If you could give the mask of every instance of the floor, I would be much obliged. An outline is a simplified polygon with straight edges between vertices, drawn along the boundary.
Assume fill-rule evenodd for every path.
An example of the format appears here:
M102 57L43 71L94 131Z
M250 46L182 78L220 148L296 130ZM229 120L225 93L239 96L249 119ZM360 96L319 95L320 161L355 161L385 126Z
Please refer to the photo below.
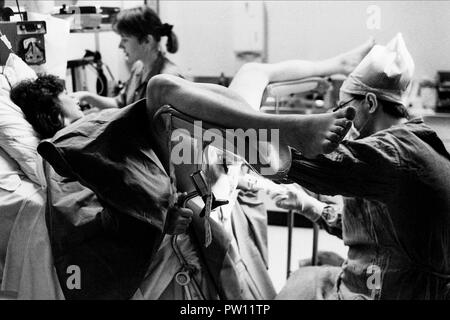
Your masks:
M287 260L288 228L279 226L269 226L268 231L269 268L269 273L278 293L285 283L287 274ZM313 234L313 230L308 228L294 228L292 242L291 271L295 271L298 267L299 260L311 258L312 254ZM321 230L319 236L319 251L331 251L336 253L345 258L347 254L347 248L339 238L330 235L325 231Z

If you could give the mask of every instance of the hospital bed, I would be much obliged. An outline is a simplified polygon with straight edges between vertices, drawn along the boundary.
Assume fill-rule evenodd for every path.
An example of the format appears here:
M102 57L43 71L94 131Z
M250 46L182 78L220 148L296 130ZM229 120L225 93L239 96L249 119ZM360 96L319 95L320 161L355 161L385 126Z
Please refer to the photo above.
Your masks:
M37 156L36 148L39 143L39 139L19 108L9 98L10 86L22 80L36 77L35 72L19 58L11 54L0 75L0 299L57 299L62 297L53 266L52 256L45 221L46 196L42 181L36 172Z

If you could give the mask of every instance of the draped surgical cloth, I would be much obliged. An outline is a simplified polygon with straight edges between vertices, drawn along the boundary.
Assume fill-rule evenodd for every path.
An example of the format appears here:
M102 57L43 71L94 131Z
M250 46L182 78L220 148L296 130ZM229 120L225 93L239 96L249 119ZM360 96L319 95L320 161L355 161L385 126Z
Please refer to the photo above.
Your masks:
M385 46L375 45L372 49L350 75L343 84L341 88L341 92L357 95L364 95L369 92L374 93L379 99L404 104L408 87L412 79L414 71L414 62L405 45L402 35L399 33Z

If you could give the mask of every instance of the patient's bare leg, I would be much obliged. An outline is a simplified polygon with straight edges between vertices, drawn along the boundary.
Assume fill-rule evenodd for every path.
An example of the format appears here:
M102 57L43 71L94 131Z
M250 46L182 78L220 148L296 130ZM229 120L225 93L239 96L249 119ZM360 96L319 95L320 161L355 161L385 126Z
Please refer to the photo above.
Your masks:
M349 51L329 59L319 61L291 60L271 64L255 63L249 63L243 66L234 77L229 87L232 90L242 97L255 110L259 110L264 91L268 84L274 82L294 80L310 77L322 77L329 76L333 74L342 74L346 75L353 71L353 70L374 45L374 41L371 37L363 44Z
M301 152L308 157L313 157L319 154L328 153L334 150L350 128L354 113L354 109L350 107L330 114L312 115L271 115L254 111L241 97L231 90L220 86L208 85L190 82L170 75L159 75L152 78L147 89L147 104L148 112L151 122L156 111L162 106L167 104L172 106L178 110L195 118L203 120L227 129L279 129L281 147L291 146Z

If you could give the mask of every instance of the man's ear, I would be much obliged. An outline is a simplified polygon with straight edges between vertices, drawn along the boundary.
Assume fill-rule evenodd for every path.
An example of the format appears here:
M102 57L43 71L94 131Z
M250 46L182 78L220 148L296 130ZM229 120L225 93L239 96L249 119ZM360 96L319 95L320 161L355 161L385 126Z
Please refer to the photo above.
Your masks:
M370 92L366 94L365 100L369 108L368 109L369 113L374 113L377 111L379 104L379 103L375 94Z

